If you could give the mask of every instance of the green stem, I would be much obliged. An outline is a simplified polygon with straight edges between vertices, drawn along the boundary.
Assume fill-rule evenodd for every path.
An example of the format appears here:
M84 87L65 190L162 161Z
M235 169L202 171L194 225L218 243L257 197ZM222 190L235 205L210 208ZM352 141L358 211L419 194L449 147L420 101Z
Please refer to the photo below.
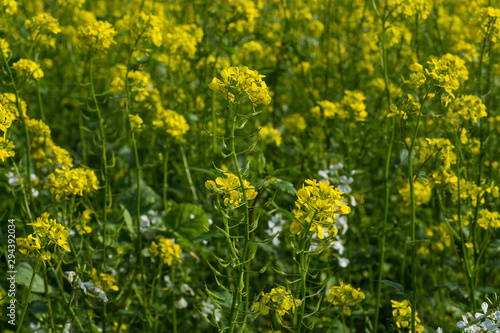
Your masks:
M417 305L417 274L416 269L417 269L416 246L416 207L413 169L413 152L418 132L423 109L428 94L432 86L430 85L421 103L421 106L419 111L415 128L410 147L409 146L408 157L409 181L410 187L411 209L411 229L412 233L411 240L411 248L412 254L411 258L412 268L412 286L413 290L412 297L412 303L411 305L413 309L411 316L411 328L412 332L415 332L415 321Z
M382 224L382 235L380 243L380 254L379 269L376 290L376 298L375 311L374 328L373 332L377 333L378 331L381 290L381 282L384 276L385 254L386 230L389 213L390 195L391 189L389 180L391 159L395 133L395 122L394 117L391 117L390 126L390 138L389 145L386 157L386 161L384 177L385 183L385 194L384 217ZM391 95L390 95L388 74L387 65L387 54L385 30L385 22L383 19L382 26L382 58L384 73L385 90L389 106L392 104ZM387 2L385 8L387 7Z
M236 173L239 180L243 197L243 204L245 211L245 220L244 225L245 229L243 251L239 265L239 270L231 307L229 318L230 333L233 333L236 325L236 320L239 310L236 310L236 305L241 295L241 285L244 279L244 275L249 273L245 271L245 267L248 249L250 229L249 212L246 191L244 184L237 157L235 146L235 132L237 117L236 111L234 111L231 128L230 146ZM244 291L245 299L245 304L244 323L246 320L248 312L249 289L249 285L244 285L245 293ZM238 304L239 309L240 304Z
M196 193L196 190L193 183L186 156L184 148L181 144L180 147L184 168L186 173L189 185L195 202L198 202L198 197Z
M166 144L165 143L165 148L163 158L163 175L164 173L163 182L163 199L164 209L166 213L168 209L167 198L167 194L168 174L168 168L169 150L170 146L169 148L168 140Z
M104 123L96 96L95 91L93 79L93 64L94 54L92 53L90 57L89 73L89 77L92 97L94 104L95 109L98 115L100 134L101 132L102 148L103 172L105 185L104 186L103 218L103 227L102 231L103 245L103 258L102 265L101 269L104 270L105 263L107 256L107 243L106 238L107 216L108 197L109 191L108 192L109 186L108 169L106 153L106 137L104 129ZM106 324L107 320L106 309L106 304L104 304L103 309L103 313L102 322L103 332L106 332Z
M174 285L173 289L172 300L173 322L173 333L177 333L177 318L176 303L176 299L175 295L176 291L175 282L175 270L176 266L175 259L174 261L171 267L172 267L172 276L171 280L173 285Z

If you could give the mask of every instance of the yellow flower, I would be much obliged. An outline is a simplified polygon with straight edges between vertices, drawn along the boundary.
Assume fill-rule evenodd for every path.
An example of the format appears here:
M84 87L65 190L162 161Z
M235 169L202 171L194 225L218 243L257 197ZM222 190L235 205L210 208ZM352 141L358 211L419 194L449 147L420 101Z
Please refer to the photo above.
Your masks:
M411 320L412 314L412 310L407 300L403 300L402 302L391 300L392 305L393 309L392 313L394 318L396 319L396 324L398 328L407 328L411 328ZM416 311L415 314L415 329L417 333L421 333L424 329L423 325L420 325L420 320ZM410 333L411 333L411 329L410 329Z
M113 38L117 33L110 23L105 21L96 21L83 26L79 27L78 32L80 37L82 41L82 46L87 50L94 49L100 51L105 51L111 47L115 42Z
M325 300L332 303L335 306L339 306L343 314L350 316L352 308L359 308L359 303L365 298L365 294L358 289L354 289L350 284L344 285L344 283L340 281L340 286L333 286L330 288L328 296L326 296Z
M277 129L273 128L271 124L267 124L266 126L260 128L259 134L259 138L260 138L266 143L274 142L275 146L280 146L282 141L281 134Z
M234 93L230 92L230 90L240 93L246 93L246 94L253 104L255 106L259 104L267 105L270 104L271 100L266 83L262 80L265 76L259 74L256 70L251 70L245 66L243 67L231 67L222 70L220 74L223 80L216 78L215 77L209 85L209 88L220 93L228 102L233 103L234 101Z
M30 19L26 20L25 25L26 29L31 30L29 29L38 30L42 33L47 33L58 34L62 31L59 26L58 20L54 18L48 13L42 13Z
M15 148L15 147L12 141L7 140L2 137L0 137L0 161L1 159L4 163L6 159L7 158L15 156L15 153L13 149Z
M259 301L253 305L253 310L258 311L263 315L267 315L272 306L276 311L279 316L282 317L288 313L293 314L297 306L301 304L301 300L294 298L290 291L282 286L277 286L279 287L274 288L268 293L262 292Z
M316 180L306 180L304 185L296 192L297 198L295 205L296 208L292 211L295 218L290 227L291 234L299 234L307 227L309 232L316 232L319 239L324 239L324 227L331 238L337 234L338 230L335 226L336 214L346 215L350 213L350 207L344 202L343 193L333 186L327 181L319 182Z
M184 117L173 110L165 109L162 108L164 107L158 106L153 123L153 129L160 130L164 131L178 142L184 142L183 136L188 132L189 126Z
M210 180L205 183L205 186L210 192L222 194L224 195L224 204L230 208L234 208L238 206L243 203L244 198L241 184L238 177L230 172L224 173L225 178L221 177L216 178L215 182ZM249 200L253 200L257 196L257 192L255 191L255 187L250 184L247 180L243 180L243 185L245 189L246 199Z
M23 75L28 77L32 77L36 80L37 80L41 79L44 75L43 71L41 70L39 65L36 63L30 60L26 59L20 59L20 60L12 65L12 68L17 71L19 75Z
M100 289L106 293L110 290L117 291L119 290L119 288L116 284L116 280L115 277L110 274L104 273L97 274L97 270L93 267L91 277L91 281L94 285L94 288L99 287L100 287Z
M170 266L171 266L174 259L181 263L180 256L182 252L181 247L170 239L164 238L160 238L159 243L153 241L150 247L150 251L152 256L158 256L164 261L162 262Z
M138 132L142 131L143 125L144 127L143 121L138 114L130 114L128 115L131 127L132 132L136 131Z

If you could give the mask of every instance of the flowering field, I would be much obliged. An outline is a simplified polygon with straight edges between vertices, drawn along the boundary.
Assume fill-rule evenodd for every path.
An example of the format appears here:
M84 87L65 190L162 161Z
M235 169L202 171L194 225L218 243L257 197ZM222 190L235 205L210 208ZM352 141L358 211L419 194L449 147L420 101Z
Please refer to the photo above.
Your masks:
M499 195L500 83L500 0L419 0L191 0L0 0L0 332L297 332L500 332L500 301L495 293L500 285Z

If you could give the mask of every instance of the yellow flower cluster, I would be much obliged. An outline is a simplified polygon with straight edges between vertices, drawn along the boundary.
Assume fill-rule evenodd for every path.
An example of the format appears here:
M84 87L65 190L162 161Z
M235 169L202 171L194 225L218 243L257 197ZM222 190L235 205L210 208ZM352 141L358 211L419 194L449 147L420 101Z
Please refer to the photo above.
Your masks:
M485 7L479 9L471 20L469 26L473 28L473 35L477 41L481 41L485 38L489 36L491 42L496 43L500 34L500 9L492 7Z
M302 132L307 128L307 124L305 119L302 115L298 113L294 113L282 119L282 124L285 129L289 132L295 134L301 133Z
M319 182L316 180L306 180L301 189L296 192L297 198L293 212L295 218L290 227L291 234L300 234L304 229L312 232L316 232L320 239L324 239L324 227L329 234L329 237L333 237L337 234L338 230L335 226L336 218L336 214L348 215L352 209L344 202L343 192L341 192L327 181Z
M465 122L470 120L474 124L481 118L487 117L486 107L478 96L472 95L465 95L458 98L450 105L446 119L451 125L459 125Z
M430 249L428 244L422 244L418 250L419 253L425 255L429 254L431 250L436 251L443 252L447 248L451 246L451 242L452 240L451 235L448 228L444 225L439 225L435 226L431 226L425 229L426 236L430 241Z
M80 27L79 26L78 33L82 41L82 45L85 50L105 51L115 44L114 37L117 33L116 31L110 23L105 21L96 21Z
M245 66L243 67L231 67L227 69L223 69L220 74L221 74L222 80L215 77L209 85L210 89L219 92L228 102L233 103L235 102L235 95L229 90L235 90L238 94L245 93L248 97L254 106L259 104L268 105L272 101L266 83L261 79L266 76L258 74L258 71L252 70Z
M330 288L328 296L326 296L325 300L332 303L334 306L338 306L341 310L344 315L351 316L351 308L360 308L359 303L365 299L365 295L359 288L355 289L349 284L346 285L342 282L340 282L340 286L333 286Z
M432 193L432 188L428 182L424 183L420 181L414 182L414 186L415 204L418 205L422 205L430 201ZM410 207L411 199L410 186L409 181L405 183L404 187L399 190L399 192L403 199L405 207Z
M18 10L18 2L15 0L2 0L2 1L0 4L2 5L3 9L7 15L14 15Z
M160 238L158 245L153 241L150 247L150 252L152 256L158 256L164 261L162 262L170 266L171 266L174 259L181 263L180 256L182 252L181 247L170 239L164 238Z
M58 34L62 31L59 26L58 20L53 17L48 13L42 13L30 19L26 20L25 25L26 29L31 30L38 30L39 33L46 34L50 33L54 34Z
M253 305L253 310L258 311L263 315L267 315L271 307L275 309L278 315L278 316L282 317L288 313L293 314L297 306L301 305L301 300L294 298L290 291L284 287L280 286L274 288L268 293L262 292L259 301Z
M312 115L317 118L323 117L331 119L335 118L339 120L345 120L351 117L355 121L364 121L368 115L366 111L365 95L362 92L346 90L343 99L339 102L331 102L326 100L317 102L318 105L312 108L311 111ZM324 113L320 113L322 109Z
M205 186L210 192L220 194L224 196L224 205L233 208L238 206L243 203L244 198L241 184L238 177L230 172L225 172L223 177L216 178L215 182L211 180L205 182ZM257 192L255 191L255 187L250 184L247 180L243 180L243 185L245 189L246 195L246 200L253 200L257 196Z
M498 228L500 227L500 214L497 212L492 212L486 209L482 209L479 213L479 217L477 221L477 222L483 229Z
M36 80L40 79L45 75L38 64L30 60L26 59L20 59L20 60L13 64L12 67L15 71L17 71L19 75L22 75L28 77L32 77Z
M269 143L274 142L275 146L280 146L282 142L281 134L278 129L273 128L271 124L267 124L266 126L260 128L259 134L259 138L261 138L265 143Z
M403 300L402 302L391 300L392 305L393 309L392 313L394 318L396 319L396 324L398 328L410 328L410 333L411 333L411 322L412 310L407 300ZM415 329L417 333L420 333L424 331L424 326L419 324L420 320L418 317L418 311L415 314Z
M0 139L0 160L5 163L6 158L15 156L14 148L15 147L12 141L5 139L7 130L11 125L14 119L12 114L10 110L3 105L4 100L3 95L0 101L0 130L4 132L4 135Z
M423 66L417 63L410 66L410 70L414 72L410 80L404 81L407 83L418 88L425 83L432 83L437 86L441 87L445 90L445 94L442 95L442 99L446 106L447 106L450 101L451 97L455 98L454 91L458 89L460 84L459 79L468 80L468 71L465 65L465 61L457 56L448 53L439 58L433 57L427 62L429 68L424 70Z
M43 261L51 259L51 253L47 247L54 244L54 251L56 251L58 246L69 252L68 242L69 232L62 225L57 223L55 219L50 219L48 213L45 213L33 223L29 223L28 225L33 225L35 229L35 232L26 238L17 238L16 242L19 247L19 251L24 254L28 254L32 253L36 255L38 259Z
M93 190L98 190L99 182L93 170L81 168L71 168L63 165L61 169L56 169L54 173L51 173L48 177L48 182L47 186L50 187L50 192L55 195L57 201L72 195L78 195L83 196L83 192L89 193Z
M132 15L126 15L120 20L116 24L116 29L124 31L122 30L130 31L130 39L127 43L131 44L135 43L139 38L144 39L149 42L158 47L160 47L162 44L161 21L159 17L151 14L147 14L143 12L139 12L138 14Z
M138 131L136 132L141 132L144 125L142 118L139 115L135 114L129 114L128 116L130 123L132 132Z
M119 288L116 284L116 278L110 274L104 273L102 273L98 274L96 269L94 268L93 267L91 277L91 282L94 284L94 288L98 287L103 291L106 293L110 290L117 291L119 290Z
M13 149L15 148L13 142L6 139L2 137L0 137L0 160L5 163L6 158L12 157L16 155Z
M77 231L80 235L89 234L92 232L92 228L87 225L87 224L91 219L91 211L87 209L81 213L79 224L78 222L75 226L75 227Z
M0 47L2 54L3 52L3 57L8 58L11 51L10 47L8 43L5 39L1 39L0 37Z
M139 102L146 100L150 95L150 94L155 92L153 86L153 82L149 73L145 71L135 71L133 70L129 72L128 78L131 82L131 92L135 93L135 100Z
M176 112L172 110L168 109L163 109L163 107L158 107L156 111L155 118L153 121L153 129L160 130L164 131L178 142L184 142L183 134L186 134L189 129L189 126L184 117Z

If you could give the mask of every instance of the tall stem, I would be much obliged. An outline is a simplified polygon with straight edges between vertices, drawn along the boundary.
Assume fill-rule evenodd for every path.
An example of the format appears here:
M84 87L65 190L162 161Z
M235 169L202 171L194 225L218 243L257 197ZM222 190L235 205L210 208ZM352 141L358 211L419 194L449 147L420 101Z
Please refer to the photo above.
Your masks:
M245 272L245 267L248 249L250 229L249 220L249 212L246 191L237 158L237 155L235 147L235 132L237 117L236 111L234 111L232 121L230 142L231 152L236 173L239 180L243 197L243 205L245 213L244 231L245 229L243 251L239 265L238 275L229 316L229 321L230 333L233 333L236 325L236 320L239 310L237 310L235 314L236 305L241 296L241 287L244 277L249 272ZM245 284L244 289L245 301L245 306L244 321L246 321L248 310L249 288L248 284ZM239 309L241 304L237 304Z
M385 183L385 194L384 217L382 224L382 236L380 242L380 255L379 268L376 291L376 298L374 332L377 333L378 331L380 299L381 295L381 282L384 276L385 254L386 230L389 214L390 192L390 181L389 181L391 158L394 140L395 130L395 121L394 117L391 117L390 124L390 137L388 151L387 151L384 177ZM382 24L382 58L384 73L385 91L389 106L393 103L392 102L389 87L389 82L387 66L387 54L385 30L385 15Z
M27 296L25 300L23 311L21 316L20 321L17 327L16 333L19 333L23 325L22 326L30 301L30 299L33 285L36 274L39 268L40 263L41 262L37 260L35 266L33 270L32 276L31 278Z

